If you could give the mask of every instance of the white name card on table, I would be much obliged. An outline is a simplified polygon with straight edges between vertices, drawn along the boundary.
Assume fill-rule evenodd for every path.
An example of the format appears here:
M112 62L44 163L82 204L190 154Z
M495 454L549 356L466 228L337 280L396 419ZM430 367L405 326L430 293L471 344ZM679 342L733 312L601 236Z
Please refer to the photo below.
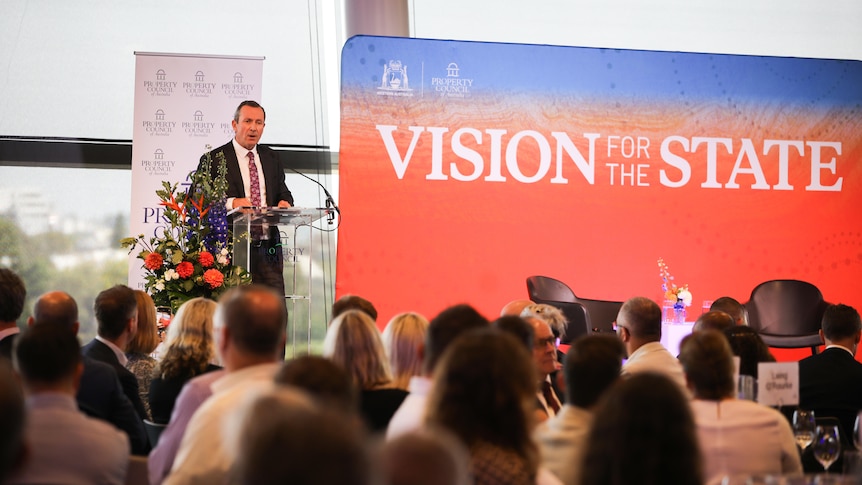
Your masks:
M776 406L797 405L799 401L799 370L798 362L788 363L758 363L758 388L757 401L761 404L769 406Z

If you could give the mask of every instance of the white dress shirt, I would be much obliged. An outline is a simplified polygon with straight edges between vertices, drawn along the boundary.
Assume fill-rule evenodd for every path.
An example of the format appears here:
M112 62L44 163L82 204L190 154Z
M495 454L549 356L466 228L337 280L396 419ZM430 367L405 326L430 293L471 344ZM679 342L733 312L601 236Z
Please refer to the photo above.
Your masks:
M621 375L633 375L642 372L651 372L664 375L669 378L680 386L686 396L690 395L687 389L686 382L683 369L677 358L672 355L660 342L651 342L643 345L630 355L628 359L622 368Z

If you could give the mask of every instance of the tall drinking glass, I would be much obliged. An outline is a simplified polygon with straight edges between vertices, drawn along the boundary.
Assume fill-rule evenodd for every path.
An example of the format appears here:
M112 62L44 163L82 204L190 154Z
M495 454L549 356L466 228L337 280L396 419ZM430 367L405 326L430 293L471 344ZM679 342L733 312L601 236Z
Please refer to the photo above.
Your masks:
M816 436L813 445L813 449L814 455L818 462L824 467L824 471L828 473L829 467L837 460L840 455L841 450L840 437L838 427L834 426L818 426L816 429Z
M809 410L797 409L793 415L793 429L796 442L800 449L803 453L814 440L816 431L816 424L814 411Z

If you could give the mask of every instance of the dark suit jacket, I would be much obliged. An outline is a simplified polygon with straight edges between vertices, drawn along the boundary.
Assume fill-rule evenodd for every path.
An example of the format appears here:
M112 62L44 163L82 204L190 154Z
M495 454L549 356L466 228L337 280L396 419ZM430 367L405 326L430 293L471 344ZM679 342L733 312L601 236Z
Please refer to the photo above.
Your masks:
M264 175L264 182L266 189L266 198L265 205L270 206L276 206L280 200L284 200L293 205L294 199L285 182L284 168L277 154L272 150L259 144L257 148L259 162ZM244 190L244 186L239 166L239 162L231 140L227 143L211 151L212 164L209 168L213 178L217 175L217 163L216 154L220 152L225 156L227 172L226 176L228 184L227 193L228 198L241 198L248 197ZM199 169L204 167L207 161L205 155L200 162Z
M137 379L135 375L121 364L110 347L95 339L82 348L82 354L93 359L110 365L116 372L123 389L123 393L128 397L139 417L143 417L147 416L146 412L140 397Z
M14 341L18 334L12 334L0 340L0 357L4 357L7 359L12 360L12 348Z
M841 423L842 442L845 446L853 443L852 436L855 418L862 407L862 364L846 351L839 348L829 348L820 353L799 361L800 397L800 408L814 410L817 418L830 416L838 418Z
M76 398L79 408L89 416L107 421L128 435L133 454L146 455L149 449L147 435L141 419L135 410L131 402L124 393L116 372L110 365L85 356L83 360L84 368Z

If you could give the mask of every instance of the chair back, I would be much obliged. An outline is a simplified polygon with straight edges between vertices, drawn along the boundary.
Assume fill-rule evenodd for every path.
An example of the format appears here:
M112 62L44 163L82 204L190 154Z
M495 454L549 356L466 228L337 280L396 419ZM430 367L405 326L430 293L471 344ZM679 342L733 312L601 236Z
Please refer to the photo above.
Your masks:
M527 287L530 300L539 303L540 301L545 303L550 301L561 302L577 302L576 297L572 290L563 282L546 276L531 276L527 278Z
M584 306L588 315L588 331L592 333L613 332L614 330L613 324L616 320L618 314L623 302L613 301L584 299L579 297L576 301Z
M780 348L798 348L811 347L814 354L821 343L819 335L822 317L828 304L817 287L810 283L797 280L772 280L761 283L753 289L749 300L746 304L750 326L755 329L767 345Z
M143 421L144 425L151 447L156 447L160 436L163 431L167 426L166 424L162 424L153 422L149 420L144 419Z

